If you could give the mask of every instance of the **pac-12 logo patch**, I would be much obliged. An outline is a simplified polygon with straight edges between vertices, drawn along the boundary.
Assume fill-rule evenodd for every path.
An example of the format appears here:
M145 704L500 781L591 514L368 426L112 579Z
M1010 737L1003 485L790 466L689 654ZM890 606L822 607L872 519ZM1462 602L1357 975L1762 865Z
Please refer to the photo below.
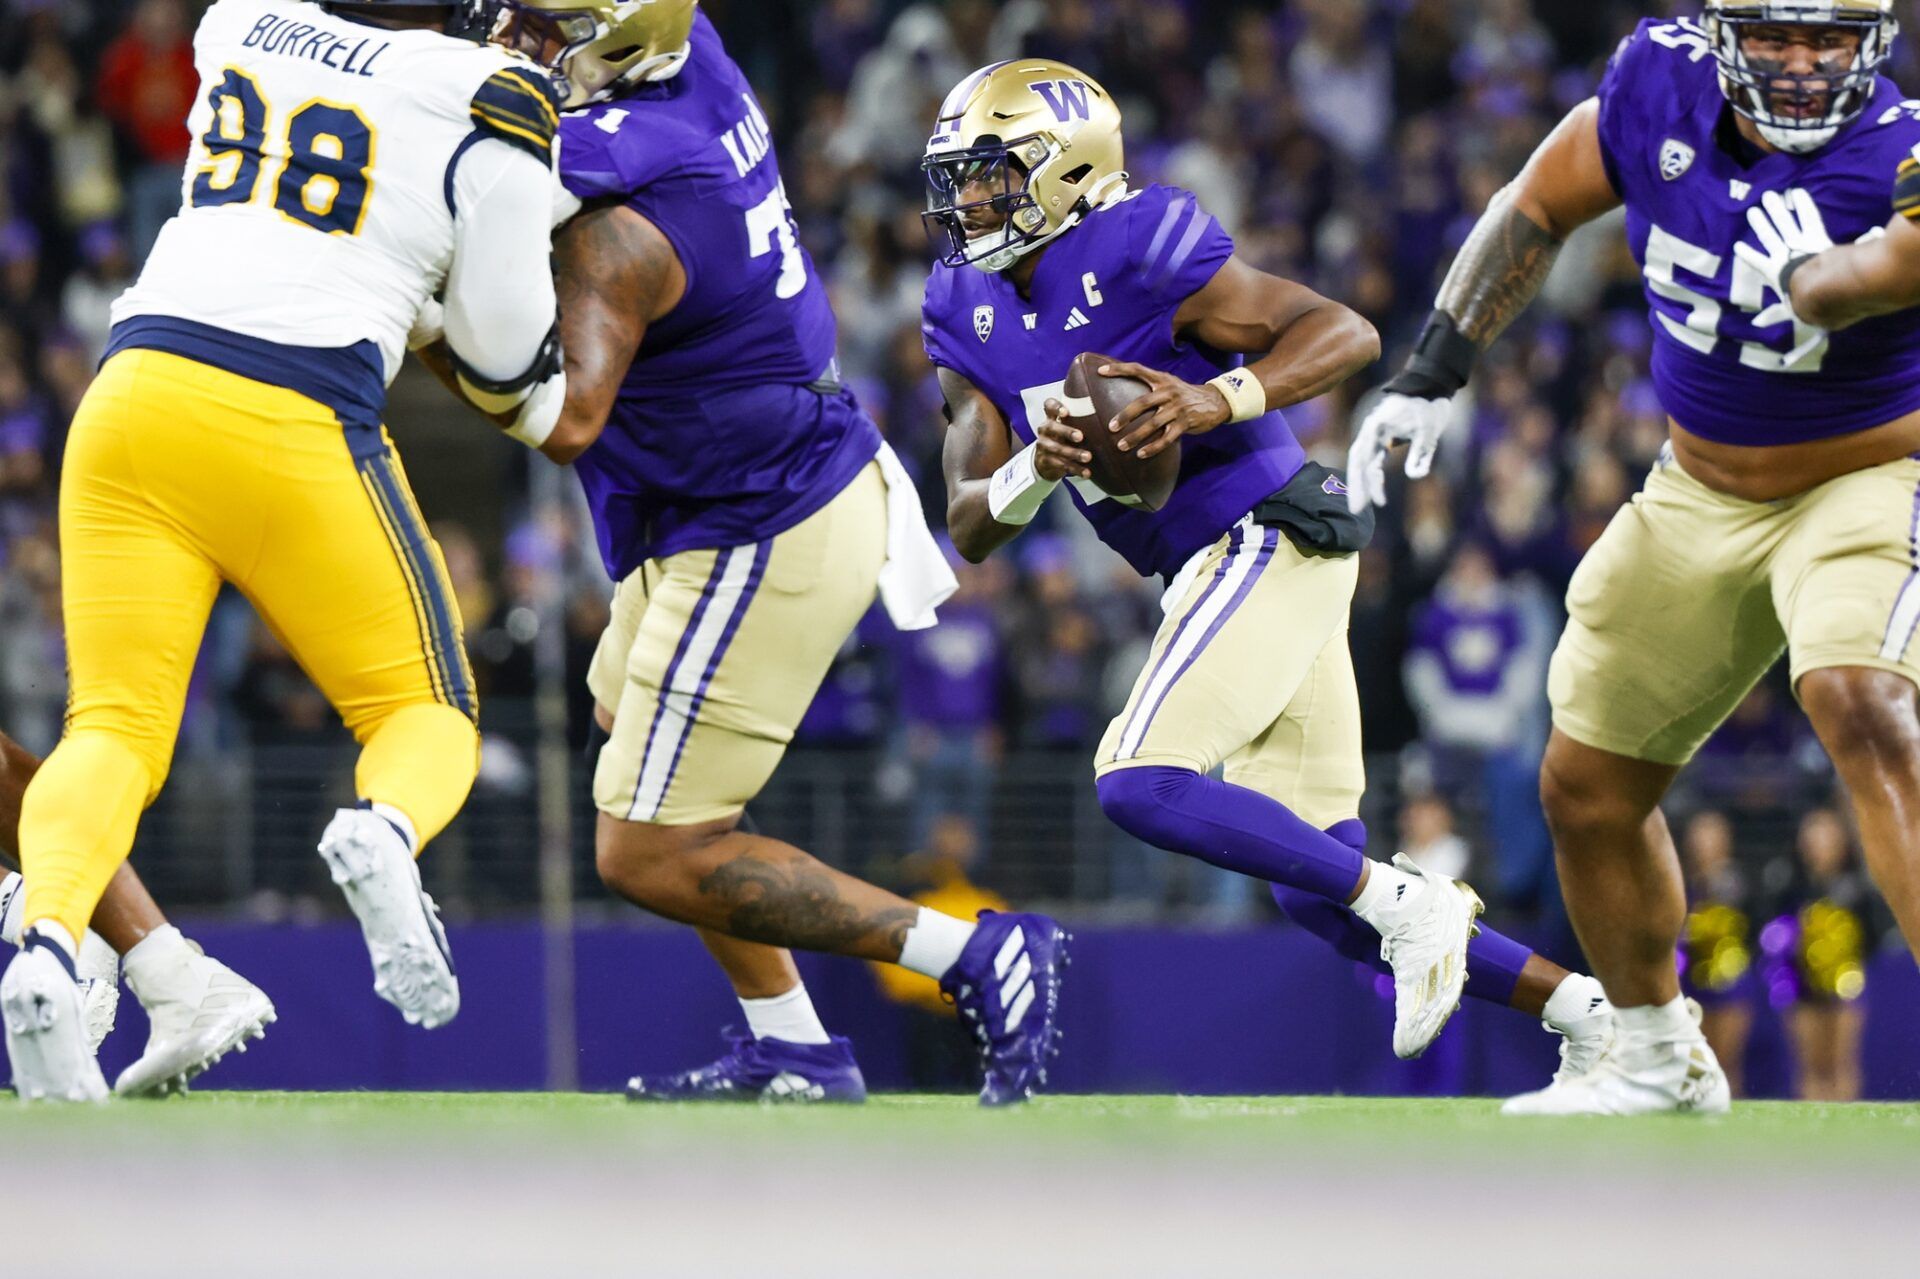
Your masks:
M984 343L989 339L993 330L995 315L993 306L984 304L976 307L973 314L974 329L980 341Z
M1663 142L1660 153L1659 166L1663 179L1673 181L1685 174L1692 166L1696 153L1691 146L1676 139L1669 138Z

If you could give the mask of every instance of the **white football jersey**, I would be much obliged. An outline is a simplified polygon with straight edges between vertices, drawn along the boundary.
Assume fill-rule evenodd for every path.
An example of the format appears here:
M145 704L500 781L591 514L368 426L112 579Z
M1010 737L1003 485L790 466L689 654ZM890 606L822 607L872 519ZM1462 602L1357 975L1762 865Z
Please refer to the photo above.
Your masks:
M453 164L470 140L493 135L550 155L551 130L539 116L552 110L519 83L531 65L501 49L423 29L392 30L335 16L304 0L217 0L199 23L193 45L202 88L187 123L194 140L183 178L183 210L165 225L139 278L114 306L115 323L133 316L170 316L289 346L339 348L370 340L379 346L387 380L398 370L416 314L445 278L454 249Z

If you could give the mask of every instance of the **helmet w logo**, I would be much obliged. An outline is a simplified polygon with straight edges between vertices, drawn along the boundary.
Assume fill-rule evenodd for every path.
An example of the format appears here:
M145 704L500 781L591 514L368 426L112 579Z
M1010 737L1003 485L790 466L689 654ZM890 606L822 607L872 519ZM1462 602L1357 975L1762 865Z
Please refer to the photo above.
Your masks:
M1090 119L1089 107L1090 89L1084 81L1076 80L1038 81L1031 86L1033 91L1043 98L1060 123L1065 123L1075 116L1084 122Z

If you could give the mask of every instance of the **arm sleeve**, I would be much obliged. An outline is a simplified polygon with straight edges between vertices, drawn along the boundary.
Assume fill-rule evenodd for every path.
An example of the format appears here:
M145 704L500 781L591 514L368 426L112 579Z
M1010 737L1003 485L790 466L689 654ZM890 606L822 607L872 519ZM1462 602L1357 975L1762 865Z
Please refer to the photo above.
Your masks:
M550 264L550 224L554 202L552 171L524 150L488 142L472 147L462 159L453 180L456 193L455 247L445 292L446 336L455 354L479 375L503 383L523 376L533 366L556 319L556 299Z

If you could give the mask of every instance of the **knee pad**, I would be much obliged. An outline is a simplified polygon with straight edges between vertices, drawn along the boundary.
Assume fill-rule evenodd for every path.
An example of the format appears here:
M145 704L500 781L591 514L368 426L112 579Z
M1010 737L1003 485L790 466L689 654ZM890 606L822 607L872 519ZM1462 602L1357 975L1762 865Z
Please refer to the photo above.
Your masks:
M1202 777L1191 770L1155 765L1112 771L1098 778L1095 786L1102 811L1123 830L1141 840L1165 848L1178 848L1182 827L1186 825L1178 809L1182 801Z
M1364 822L1357 818L1342 820L1324 829L1326 834L1364 856L1368 841L1368 833Z

